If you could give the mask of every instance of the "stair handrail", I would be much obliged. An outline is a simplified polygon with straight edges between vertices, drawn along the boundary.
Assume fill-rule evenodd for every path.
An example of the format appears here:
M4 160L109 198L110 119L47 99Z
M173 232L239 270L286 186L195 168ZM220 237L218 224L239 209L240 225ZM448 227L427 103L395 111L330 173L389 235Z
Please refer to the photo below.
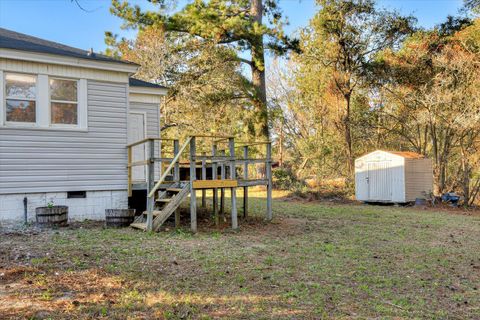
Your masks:
M147 198L149 198L153 197L155 193L168 175L169 173L173 168L176 162L180 159L181 155L186 148L189 144L192 138L193 137L188 137L187 139L173 159L168 167L167 167L162 175L158 181L149 193Z

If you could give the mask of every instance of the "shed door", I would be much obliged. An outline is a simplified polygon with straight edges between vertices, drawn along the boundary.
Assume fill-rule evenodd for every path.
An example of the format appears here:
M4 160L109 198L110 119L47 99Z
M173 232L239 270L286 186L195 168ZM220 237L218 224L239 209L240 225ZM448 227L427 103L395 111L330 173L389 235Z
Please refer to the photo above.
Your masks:
M383 161L381 162L368 162L368 184L369 200L386 201L392 201L392 184L393 182L392 175L389 169L391 163L387 161Z
M141 113L133 113L133 112L129 114L128 137L128 144L136 142L145 139L145 115ZM132 152L132 162L140 161L144 161L146 158L145 154L146 154L145 144L139 144L141 145L134 146ZM134 166L132 170L132 181L146 181L146 166Z

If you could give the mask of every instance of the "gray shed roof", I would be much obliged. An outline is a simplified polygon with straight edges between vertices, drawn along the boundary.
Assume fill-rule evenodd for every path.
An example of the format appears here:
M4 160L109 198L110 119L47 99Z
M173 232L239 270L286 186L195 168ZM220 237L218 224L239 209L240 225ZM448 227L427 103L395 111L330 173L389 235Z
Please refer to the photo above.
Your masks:
M130 86L139 87L154 88L161 89L167 89L164 86L141 80L134 78L129 78L129 84Z
M131 65L136 65L135 63L119 60L97 53L89 55L88 51L68 46L54 42L42 39L2 28L0 28L0 48L13 49L17 50L51 54L75 58L79 58L98 61L119 63Z

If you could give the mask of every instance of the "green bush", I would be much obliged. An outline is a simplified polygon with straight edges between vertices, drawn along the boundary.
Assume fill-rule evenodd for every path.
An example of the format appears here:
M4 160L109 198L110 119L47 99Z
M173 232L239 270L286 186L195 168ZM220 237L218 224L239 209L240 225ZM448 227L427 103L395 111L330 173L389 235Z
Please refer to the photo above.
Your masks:
M305 182L298 179L297 178L290 168L278 168L273 170L273 184L274 188L281 190L287 190L295 192L301 191L306 188Z

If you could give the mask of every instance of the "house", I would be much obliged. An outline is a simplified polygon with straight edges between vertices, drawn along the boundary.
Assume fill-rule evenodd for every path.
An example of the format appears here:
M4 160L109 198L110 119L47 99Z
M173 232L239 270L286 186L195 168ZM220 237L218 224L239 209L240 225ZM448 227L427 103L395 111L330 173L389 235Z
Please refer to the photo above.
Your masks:
M50 203L69 206L69 218L78 220L87 219L104 219L105 209L114 208L128 208L127 180L128 181L126 144L149 137L159 137L160 104L167 91L165 87L131 78L139 66L133 63L117 60L94 52L79 49L0 28L0 222L12 221L23 222L25 207L29 221L35 218L35 208ZM145 160L145 147L138 147L133 151L136 161ZM144 167L133 170L133 179L145 180Z
M415 201L418 198L425 198L431 194L433 189L433 178L432 161L420 154L412 152L386 151L378 150L365 155L355 160L355 189L356 199L360 201L371 202L403 203Z

